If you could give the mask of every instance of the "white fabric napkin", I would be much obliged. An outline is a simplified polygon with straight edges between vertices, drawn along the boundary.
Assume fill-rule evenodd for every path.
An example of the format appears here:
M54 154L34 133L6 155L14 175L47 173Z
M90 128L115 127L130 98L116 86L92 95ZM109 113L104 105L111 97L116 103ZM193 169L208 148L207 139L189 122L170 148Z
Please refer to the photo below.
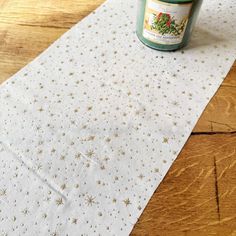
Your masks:
M135 30L136 2L132 0L108 0L105 4L66 33L37 58L7 81L0 87L0 235L68 235L128 235L145 207L148 201L175 159L189 136L198 118L226 75L235 59L236 47L236 1L209 0L204 2L198 23L188 48L175 52L164 52L156 51L144 46L136 37Z

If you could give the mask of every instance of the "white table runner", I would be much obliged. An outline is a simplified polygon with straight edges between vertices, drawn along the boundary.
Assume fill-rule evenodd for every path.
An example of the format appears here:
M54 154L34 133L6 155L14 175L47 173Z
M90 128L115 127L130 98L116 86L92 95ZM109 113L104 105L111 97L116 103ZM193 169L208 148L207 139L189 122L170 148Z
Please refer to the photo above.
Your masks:
M225 77L235 59L236 47L236 1L208 0L204 2L198 23L190 44L187 48L176 52L159 52L146 47L136 38L135 29L136 2L132 0L109 0L92 14L71 29L32 62L4 83L0 90L0 235L128 235L145 207L148 201L182 148L201 113Z

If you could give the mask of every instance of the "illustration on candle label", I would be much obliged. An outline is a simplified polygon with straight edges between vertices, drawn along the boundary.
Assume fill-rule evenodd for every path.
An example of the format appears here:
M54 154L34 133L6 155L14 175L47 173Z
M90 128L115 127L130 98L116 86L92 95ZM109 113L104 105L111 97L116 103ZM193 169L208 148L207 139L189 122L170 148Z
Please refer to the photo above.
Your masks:
M172 45L170 44L178 44L182 42L186 28L192 3L182 4L176 4L168 3L157 0L147 0L144 20L143 37L155 43Z

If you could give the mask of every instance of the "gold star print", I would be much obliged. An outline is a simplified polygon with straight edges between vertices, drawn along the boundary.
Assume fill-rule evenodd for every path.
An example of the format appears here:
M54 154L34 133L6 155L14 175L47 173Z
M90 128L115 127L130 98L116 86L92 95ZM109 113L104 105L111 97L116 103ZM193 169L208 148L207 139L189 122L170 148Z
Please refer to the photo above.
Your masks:
M61 187L62 191L63 190L66 188L66 184L62 184Z
M87 140L89 141L93 141L95 138L95 136L89 136Z
M56 205L58 205L59 206L63 204L63 199L62 198L58 198L56 201Z
M90 150L86 152L86 155L91 158L94 154L95 154L93 150Z
M42 154L42 152L44 151L40 150L39 149L38 154Z
M49 202L51 199L51 197L47 197L46 200L47 201Z
M105 157L104 160L106 162L110 160L108 157Z
M90 106L86 109L89 111L92 110L92 106Z
M87 127L87 125L83 125L82 128L82 129L86 129Z
M76 154L75 158L78 159L80 159L81 155L81 153L77 153L79 154Z
M123 201L126 206L131 205L130 199L128 198L124 200Z
M87 162L86 167L89 168L90 166L89 162L88 164Z
M145 175L141 174L137 177L140 178L141 180L145 177L143 176Z
M16 179L18 176L18 174L16 173L13 175Z
M159 171L158 167L157 169L156 167L154 170L155 173L158 173Z
M1 189L0 192L0 196L6 196L6 189Z
M85 198L86 204L89 206L93 206L91 205L95 204L95 197L89 196L87 196L86 200Z
M45 218L43 219L47 218L47 214L45 212L42 216L42 218Z
M72 224L77 224L78 219L74 218L72 220Z
M39 112L42 112L43 110L42 106L41 108L38 109Z
M98 216L102 216L102 213L100 212L99 211Z
M118 202L117 201L116 198L113 198L112 201L114 203Z
M104 164L103 166L102 164L100 167L101 170L104 170L105 168Z
M25 215L27 215L29 212L27 208L26 207L23 211L22 209L22 213Z
M105 138L107 139L104 141L109 142L112 140L110 138Z
M63 154L60 158L60 160L65 160L65 156Z
M40 164L38 164L37 169L40 170L42 169L42 165Z
M168 143L168 138L164 137L163 139L163 143Z

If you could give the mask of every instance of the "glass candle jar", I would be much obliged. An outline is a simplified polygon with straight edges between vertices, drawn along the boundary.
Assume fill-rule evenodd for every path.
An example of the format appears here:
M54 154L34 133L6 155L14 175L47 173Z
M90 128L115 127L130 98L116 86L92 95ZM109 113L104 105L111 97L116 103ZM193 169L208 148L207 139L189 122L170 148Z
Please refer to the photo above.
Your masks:
M136 31L139 39L146 45L152 48L159 50L167 51L171 51L179 49L183 47L188 43L193 27L195 24L201 4L202 4L202 0L138 0L138 6L137 27Z

